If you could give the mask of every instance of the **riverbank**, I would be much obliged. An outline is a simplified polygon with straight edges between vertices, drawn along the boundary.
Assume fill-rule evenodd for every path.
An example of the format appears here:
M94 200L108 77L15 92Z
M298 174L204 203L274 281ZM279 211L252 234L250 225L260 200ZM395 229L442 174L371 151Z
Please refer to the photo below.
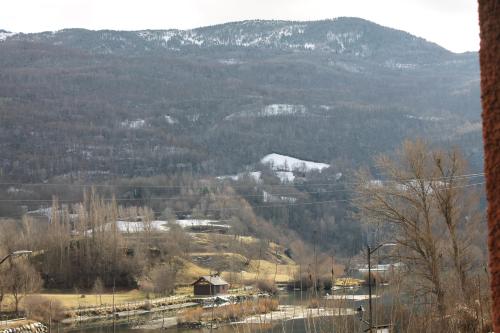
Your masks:
M236 324L270 324L274 322L281 321L310 318L353 315L356 313L353 308L309 308L304 306L284 305L280 305L276 311L263 314L259 314L245 318L244 320L233 323Z
M39 322L23 319L17 320L7 321L3 322L0 326L0 333L47 333L48 331L46 326Z

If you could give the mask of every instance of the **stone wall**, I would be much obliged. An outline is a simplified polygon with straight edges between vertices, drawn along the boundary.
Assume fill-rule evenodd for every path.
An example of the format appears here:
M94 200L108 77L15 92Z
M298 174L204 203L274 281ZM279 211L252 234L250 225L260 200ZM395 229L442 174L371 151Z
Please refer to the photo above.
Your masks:
M18 327L6 329L0 329L0 333L46 333L48 332L48 328L44 325L42 323L36 322L37 323L26 324Z

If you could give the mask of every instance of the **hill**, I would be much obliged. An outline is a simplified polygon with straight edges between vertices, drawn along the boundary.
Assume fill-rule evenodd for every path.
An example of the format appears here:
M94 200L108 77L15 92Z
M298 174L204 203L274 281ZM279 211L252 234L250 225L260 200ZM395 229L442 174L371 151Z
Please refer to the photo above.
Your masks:
M307 22L273 21L243 21L190 30L94 31L75 29L29 34L0 33L0 173L3 180L30 181L45 181L58 177L67 181L94 181L116 177L186 173L214 176L241 172L271 152L310 161L320 161L348 169L370 162L373 154L393 150L404 138L421 136L438 143L458 144L464 147L474 167L481 167L479 71L477 53L454 54L437 45L403 32L355 18L339 18L334 20Z

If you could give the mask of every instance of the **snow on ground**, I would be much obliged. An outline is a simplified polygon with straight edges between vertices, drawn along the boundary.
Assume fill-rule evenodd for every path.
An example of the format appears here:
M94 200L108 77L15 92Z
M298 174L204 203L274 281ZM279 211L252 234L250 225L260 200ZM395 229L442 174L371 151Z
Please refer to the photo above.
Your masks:
M174 118L169 115L165 115L164 117L167 122L167 123L171 124L175 124L178 123L178 120Z
M398 263L388 264L382 264L374 265L370 268L372 272L373 271L383 272L388 271L395 269L397 269L403 266L403 263L397 262ZM364 267L358 268L359 273L360 272L364 272L362 273L368 272L368 266L366 265L362 266Z
M7 38L12 36L16 34L17 33L11 32L0 31L0 41L3 41L7 39Z
M272 194L266 191L263 191L263 202L269 203L276 202L286 202L293 203L297 201L297 198L286 196L281 196Z
M277 170L276 175L280 180L282 183L293 182L295 178L295 175L290 171L278 171Z
M141 119L136 119L138 120L126 120L121 122L121 126L124 127L133 129L142 128L146 125L146 124L145 120Z
M261 117L291 116L298 115L302 115L306 113L307 109L304 105L284 104L270 104L263 107L259 109L246 110L230 114L223 119L228 120L238 118Z
M305 49L314 50L316 47L317 46L313 43L305 43L304 46Z
M230 179L236 181L240 180L241 179L246 176L250 177L251 178L256 182L260 182L261 180L261 173L260 171L256 171L254 172L247 172L239 173L235 175L229 175L219 176L216 178L222 180L226 179Z
M228 65L235 65L242 64L243 62L239 60L232 58L228 58L230 59L220 59L217 61L221 64Z
M306 109L307 108L303 105L280 104L272 104L265 106L258 114L258 116L273 116L286 115L301 114L305 113Z
M46 208L42 208L32 211L27 212L27 214L34 215L39 215L43 216L50 217L52 213L52 208L50 207Z
M369 295L361 295L343 294L337 294L333 295L328 295L324 296L325 299L330 300L343 300L362 301L367 300L369 299ZM377 298L380 296L376 295L372 295L372 300L373 298Z
M267 155L261 159L261 163L270 165L273 170L280 171L301 171L322 170L331 166L329 164L303 160L289 156L273 153Z
M417 66L417 64L405 63L399 63L392 59L385 61L384 66L391 69L404 70L415 69Z
M210 226L222 228L230 228L230 226L226 224L221 224L220 221L214 220L189 219L181 219L183 220L178 220L175 222L183 228L197 227L204 226Z
M140 222L134 221L126 221L120 220L116 222L118 231L122 233L134 233L143 232L151 227L151 231L156 232L165 232L169 231L168 221L162 220L152 220L149 227L145 222L139 221ZM230 226L226 224L221 224L220 221L215 220L195 219L182 219L175 222L184 229L188 228L204 226L205 227L230 228ZM104 230L111 230L112 223L107 223ZM91 234L91 230L87 230L87 234Z
M117 227L120 232L129 233L139 232L143 232L147 226L145 228L145 223L139 222L117 221ZM167 225L169 223L166 221L156 220L151 222L150 227L152 231L168 231L169 229ZM112 226L109 223L108 226Z
M428 116L422 116L406 115L405 117L409 119L413 119L417 120L426 121L434 122L441 121L444 119L440 117Z

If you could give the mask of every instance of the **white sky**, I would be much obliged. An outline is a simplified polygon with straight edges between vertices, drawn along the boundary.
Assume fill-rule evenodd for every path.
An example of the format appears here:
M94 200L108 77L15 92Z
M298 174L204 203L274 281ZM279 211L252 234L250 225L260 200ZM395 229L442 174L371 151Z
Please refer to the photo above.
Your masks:
M455 52L479 50L479 31L477 13L477 0L0 0L0 29L18 32L34 32L72 28L131 30L148 29L166 29L171 28L186 29L226 22L253 19L314 20L344 16L352 16L364 18L383 25L403 30L437 43Z

